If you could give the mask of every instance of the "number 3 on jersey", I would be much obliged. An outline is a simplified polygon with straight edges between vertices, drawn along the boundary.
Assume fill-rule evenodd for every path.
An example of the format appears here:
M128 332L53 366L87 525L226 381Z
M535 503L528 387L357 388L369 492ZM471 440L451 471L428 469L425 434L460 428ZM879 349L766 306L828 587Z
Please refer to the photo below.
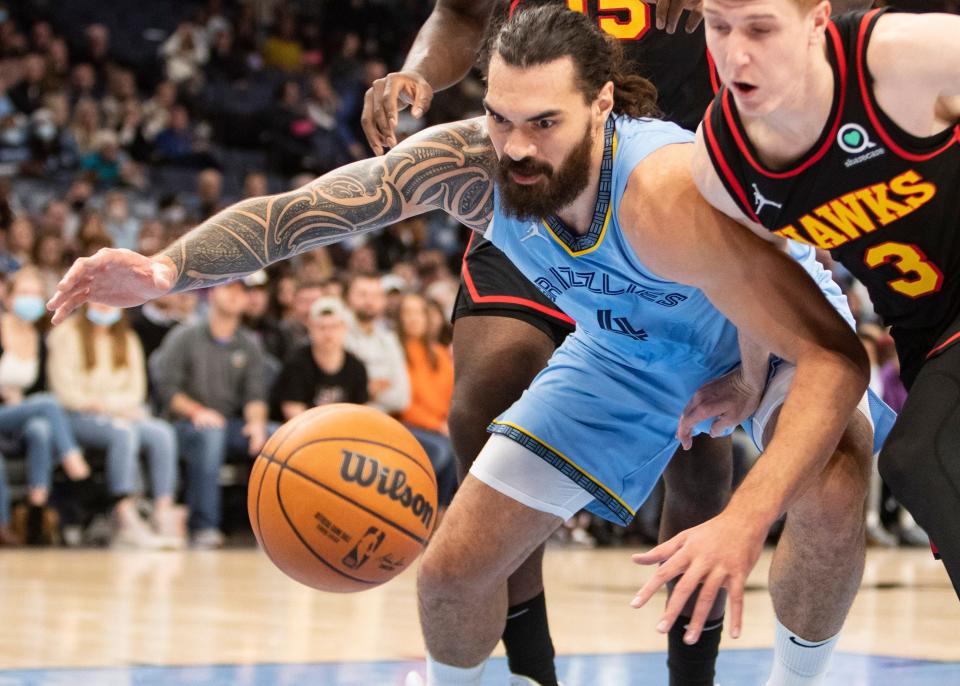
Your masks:
M928 261L924 253L915 245L892 242L886 242L870 247L864 254L864 262L872 269L884 264L890 264L905 277L886 282L892 289L911 298L919 298L940 290L943 280L943 274L932 262Z
M650 26L650 6L641 0L596 0L599 27L608 34L620 40L638 40L646 33ZM586 6L587 0L567 0L568 7L573 11L583 14L587 14Z

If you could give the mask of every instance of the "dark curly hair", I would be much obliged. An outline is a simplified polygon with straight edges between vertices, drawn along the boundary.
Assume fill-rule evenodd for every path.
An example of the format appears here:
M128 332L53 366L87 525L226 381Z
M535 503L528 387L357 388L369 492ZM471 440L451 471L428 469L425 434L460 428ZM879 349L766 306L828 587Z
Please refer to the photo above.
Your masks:
M605 33L584 15L570 10L562 4L531 5L519 4L511 16L500 21L492 19L477 64L485 77L494 52L509 65L520 68L548 63L566 56L571 56L576 69L577 85L588 103L594 100L602 87L608 82L614 83L614 113L636 118L657 116L659 112L656 105L657 91L650 81L638 75L627 60L618 41Z

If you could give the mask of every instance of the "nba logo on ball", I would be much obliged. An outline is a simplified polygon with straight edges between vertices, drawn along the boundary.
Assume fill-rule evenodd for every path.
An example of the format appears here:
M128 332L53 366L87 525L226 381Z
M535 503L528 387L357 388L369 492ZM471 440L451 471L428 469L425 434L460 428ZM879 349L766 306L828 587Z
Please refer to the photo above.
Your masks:
M352 592L380 585L408 567L422 550L436 523L437 496L436 479L427 455L412 434L399 422L377 410L360 405L336 404L312 409L287 422L270 438L254 465L248 488L248 514L259 544L273 563L294 580L323 591Z

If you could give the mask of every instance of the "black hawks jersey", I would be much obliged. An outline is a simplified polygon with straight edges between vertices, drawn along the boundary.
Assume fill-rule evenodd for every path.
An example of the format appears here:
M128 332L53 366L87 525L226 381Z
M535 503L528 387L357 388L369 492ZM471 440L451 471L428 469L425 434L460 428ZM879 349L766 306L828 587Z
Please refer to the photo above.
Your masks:
M954 341L960 297L960 125L926 139L912 136L893 123L878 106L872 94L872 80L866 66L866 49L880 10L842 15L827 26L827 46L835 80L834 100L829 118L817 143L788 169L767 169L746 135L732 95L722 87L704 117L704 135L712 162L727 191L747 216L777 234L825 249L867 287L876 311L891 327L901 361L901 375L908 388L928 355Z
M601 29L620 40L630 61L636 65L638 73L652 82L658 90L658 105L665 119L676 123L691 131L696 129L719 84L707 54L702 23L693 34L684 32L682 21L676 33L671 35L656 28L653 6L640 0L500 0L493 12L503 20L513 12L524 7L548 4L564 4L572 10L588 15L596 21Z

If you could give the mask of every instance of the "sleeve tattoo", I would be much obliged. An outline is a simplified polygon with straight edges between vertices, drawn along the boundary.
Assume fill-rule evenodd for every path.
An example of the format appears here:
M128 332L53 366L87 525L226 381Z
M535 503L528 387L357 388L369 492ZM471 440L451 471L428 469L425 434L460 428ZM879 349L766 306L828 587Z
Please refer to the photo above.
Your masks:
M208 219L163 252L176 265L177 275L172 292L211 286L247 275L272 263L341 240L355 234L385 227L402 219L436 209L443 210L474 230L484 231L492 214L494 153L479 119L430 128L398 146L382 157L359 161L331 172L298 189L286 193L243 200Z

